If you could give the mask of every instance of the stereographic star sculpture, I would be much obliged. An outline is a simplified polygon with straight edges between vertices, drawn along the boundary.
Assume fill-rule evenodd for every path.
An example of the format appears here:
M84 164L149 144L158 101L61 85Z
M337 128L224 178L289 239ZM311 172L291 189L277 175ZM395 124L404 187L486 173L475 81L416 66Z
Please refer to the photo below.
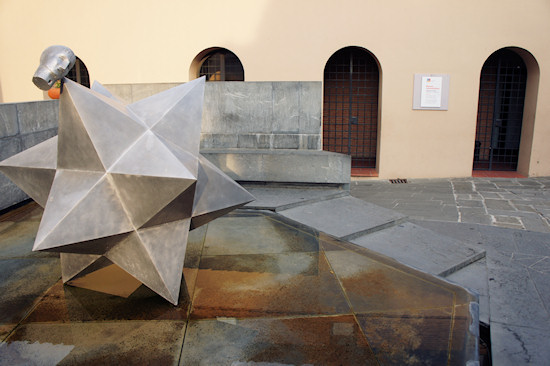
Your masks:
M78 286L78 278L114 264L137 280L173 304L178 304L188 232L254 199L248 192L199 154L199 148L205 80L200 78L126 106L96 82L91 90L64 78L64 90L60 98L58 135L1 162L0 169L45 209L32 251L60 251L63 282Z

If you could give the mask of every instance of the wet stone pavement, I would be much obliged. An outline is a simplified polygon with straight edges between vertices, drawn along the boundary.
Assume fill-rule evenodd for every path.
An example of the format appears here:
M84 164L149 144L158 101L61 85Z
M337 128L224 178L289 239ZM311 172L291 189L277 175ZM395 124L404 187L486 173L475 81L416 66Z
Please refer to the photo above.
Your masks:
M409 267L364 248L343 241L271 212L256 210L238 210L191 232L185 262L179 306L173 306L143 286L125 298L61 284L57 255L30 252L42 210L33 203L0 217L0 365L34 364L55 365L129 364L142 365L386 365L463 365L477 357L477 297L461 287Z

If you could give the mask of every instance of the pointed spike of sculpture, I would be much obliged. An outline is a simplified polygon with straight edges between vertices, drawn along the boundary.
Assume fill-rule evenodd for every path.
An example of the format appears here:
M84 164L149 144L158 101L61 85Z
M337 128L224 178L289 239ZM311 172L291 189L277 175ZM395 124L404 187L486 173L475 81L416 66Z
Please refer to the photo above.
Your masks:
M12 181L17 182L18 186L22 190L42 207L45 207L52 183L54 179L55 173L55 169L26 168L23 168L4 166L6 167L0 167L0 171L9 177Z
M57 165L57 151L58 137L55 136L11 157L6 159L0 163L0 171L4 165L5 166L21 168L29 168L56 169Z
M179 295L184 260L190 223L190 219L187 219L167 224L139 230L138 233L141 239L143 245L151 255L151 259L170 294L170 296L176 303Z
M103 85L96 81L94 81L92 85L91 90L92 90L106 97L116 101L122 104L122 102L119 98L115 96L106 88Z
M122 109L111 105L113 101L109 99L101 98L99 95L89 92L89 90L73 82L66 82L65 87L70 94L81 119L97 153L103 164L107 169L116 162L121 155L144 134L146 128L124 113Z
M134 233L106 253L104 256L134 277L151 289L172 303L177 305L177 298L174 299L159 273L159 271L141 239L137 233ZM179 273L180 278L182 274Z
M127 106L131 110L143 120L150 127L154 126L162 117L163 115L182 99L183 99L190 90L197 86L204 88L205 76L159 93L131 104Z
M199 159L200 164L198 184L195 195L195 199L193 207L193 216L203 215L224 209L230 207L237 208L255 200L251 194L235 182L200 154Z
M169 141L180 145L183 149L196 156L199 152L201 125L194 122L202 119L202 108L204 96L204 83L199 83L186 94L185 98L179 101L161 117L159 121L152 127L152 131L156 134L163 137Z
M103 257L100 255L85 254L65 253L60 253L60 258L62 275L62 279L64 283L70 280L82 271L93 263L98 259Z
M85 126L69 92L65 89L59 100L59 117L58 140L58 145L57 168L62 169L74 169L92 171L106 171L90 138Z
M28 195L40 205L45 207L52 183L55 175L57 164L57 149L58 137L55 136L11 157L0 163L0 171L7 175L13 181Z

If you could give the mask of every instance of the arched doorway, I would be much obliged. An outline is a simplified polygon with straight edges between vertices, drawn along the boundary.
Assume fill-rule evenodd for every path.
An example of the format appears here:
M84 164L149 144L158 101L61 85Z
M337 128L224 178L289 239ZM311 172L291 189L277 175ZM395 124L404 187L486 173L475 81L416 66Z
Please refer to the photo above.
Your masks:
M473 170L516 171L518 166L527 80L527 68L522 58L515 52L509 49L501 49L492 54L485 62L481 71L475 145Z
M379 66L376 60L367 50L357 47L347 47L338 51L331 56L326 65L324 71L323 134L323 150L350 155L352 160L352 168L376 168L378 131Z
M195 61L198 71L196 77L206 76L206 81L244 81L244 69L242 64L238 57L232 52L223 48L214 48L202 53L198 57Z

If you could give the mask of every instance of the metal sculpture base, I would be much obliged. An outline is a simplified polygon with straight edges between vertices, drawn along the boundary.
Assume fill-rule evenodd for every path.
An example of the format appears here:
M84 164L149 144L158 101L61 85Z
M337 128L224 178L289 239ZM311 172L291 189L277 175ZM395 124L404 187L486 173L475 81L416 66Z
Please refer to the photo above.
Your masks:
M189 231L253 200L250 194L199 154L199 148L205 79L201 78L126 106L96 82L91 90L64 78L65 89L60 98L59 135L0 163L0 169L45 209L36 238L33 250L61 252L63 282L120 295L129 294L142 283L172 303L177 304ZM125 277L123 289L98 280L94 288L92 272L108 278L113 275L112 269Z

